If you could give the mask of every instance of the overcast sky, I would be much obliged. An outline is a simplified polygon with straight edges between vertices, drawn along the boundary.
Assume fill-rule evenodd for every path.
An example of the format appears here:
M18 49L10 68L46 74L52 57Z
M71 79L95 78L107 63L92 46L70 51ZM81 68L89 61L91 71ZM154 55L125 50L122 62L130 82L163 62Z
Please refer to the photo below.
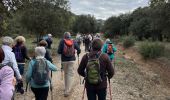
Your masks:
M148 5L148 1L150 0L70 0L71 6L71 11L77 15L84 14L89 14L93 15L98 19L106 19L111 16L116 15L118 15L122 13L130 12L139 7L143 7Z

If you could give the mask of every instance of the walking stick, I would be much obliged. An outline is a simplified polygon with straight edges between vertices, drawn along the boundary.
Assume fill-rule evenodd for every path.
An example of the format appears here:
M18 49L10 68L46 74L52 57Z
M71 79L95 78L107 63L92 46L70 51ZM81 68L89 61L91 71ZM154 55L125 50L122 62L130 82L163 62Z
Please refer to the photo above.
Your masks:
M51 73L51 77L50 84L51 96L51 100L53 100L53 92L52 79L52 70Z
M80 83L81 85L81 76L79 74ZM79 53L78 55L78 67L79 65Z
M28 87L28 83L29 84L27 81L26 86L24 97L24 100L26 100L26 95Z
M109 90L110 96L110 100L112 100L112 94L111 90L110 79L108 77L109 85Z
M84 86L83 93L82 100L84 100L85 88L85 83Z

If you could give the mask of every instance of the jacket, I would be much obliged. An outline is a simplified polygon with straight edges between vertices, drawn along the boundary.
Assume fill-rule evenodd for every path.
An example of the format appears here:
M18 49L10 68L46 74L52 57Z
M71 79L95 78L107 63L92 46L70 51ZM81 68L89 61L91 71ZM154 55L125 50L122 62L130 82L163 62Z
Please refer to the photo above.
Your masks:
M103 45L102 52L102 53L106 53L107 54L108 43L106 43ZM108 55L111 61L112 60L115 58L114 53L112 54L108 54ZM117 49L112 43L113 51L114 52L118 51L117 50Z
M67 57L63 54L64 44L64 39L62 39L59 44L58 49L58 54L61 54L61 61L65 62L66 61L75 61L76 59L75 55L71 57ZM74 41L74 47L77 51L78 56L79 55L81 51L76 41Z
M109 79L113 77L114 73L114 70L109 58L107 54L104 54L102 53L99 59L100 63L100 67L102 82L98 85L94 85L96 86L87 83L86 81L85 83L85 87L88 89L102 89L107 88L107 76ZM79 66L77 72L78 70L78 72L81 76L86 77L86 73L85 72L88 61L88 57L92 57L97 55L96 54L100 51L92 51L88 54L85 54L82 59Z
M46 82L47 83L43 85L39 85L35 84L35 83L32 78L32 74L34 65L36 60L34 59L33 59L29 62L28 69L28 70L26 74L26 81L30 83L31 87L36 88L38 88L49 87L50 81L50 80ZM47 64L49 68L49 70L56 71L57 71L57 67L50 62L51 61L46 60L47 62ZM36 57L36 59L37 59L37 58Z
M14 73L12 68L8 66L5 66L1 68L0 71L0 100L11 100L11 99L13 95L14 87L12 83L14 78Z

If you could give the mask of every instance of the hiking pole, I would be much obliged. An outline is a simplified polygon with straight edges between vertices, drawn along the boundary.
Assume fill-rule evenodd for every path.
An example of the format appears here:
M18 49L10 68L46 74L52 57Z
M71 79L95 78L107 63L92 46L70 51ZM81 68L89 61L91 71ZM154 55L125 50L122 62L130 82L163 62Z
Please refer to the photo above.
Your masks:
M80 83L81 85L81 76L79 74ZM78 67L79 65L79 53L78 55Z
M110 100L112 100L112 94L111 90L110 79L108 77L109 85L109 90L110 96Z
M86 80L83 80L84 86L83 93L82 100L84 100L85 89L85 85L84 81Z
M53 92L52 79L52 70L51 73L51 77L50 84L51 96L51 100L53 100Z
M24 97L24 100L26 100L26 95L28 87L28 83L29 84L27 81L26 86Z

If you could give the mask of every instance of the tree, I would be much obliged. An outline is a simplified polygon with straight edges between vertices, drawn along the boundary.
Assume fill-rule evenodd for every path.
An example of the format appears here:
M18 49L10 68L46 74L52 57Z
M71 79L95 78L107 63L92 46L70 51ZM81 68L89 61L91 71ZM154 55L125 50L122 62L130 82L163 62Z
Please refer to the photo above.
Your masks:
M74 23L73 24L73 30L72 28L73 32L77 33L78 32L85 34L88 33L95 33L97 30L97 23L96 19L92 16L88 15L79 15L81 16L77 16Z

